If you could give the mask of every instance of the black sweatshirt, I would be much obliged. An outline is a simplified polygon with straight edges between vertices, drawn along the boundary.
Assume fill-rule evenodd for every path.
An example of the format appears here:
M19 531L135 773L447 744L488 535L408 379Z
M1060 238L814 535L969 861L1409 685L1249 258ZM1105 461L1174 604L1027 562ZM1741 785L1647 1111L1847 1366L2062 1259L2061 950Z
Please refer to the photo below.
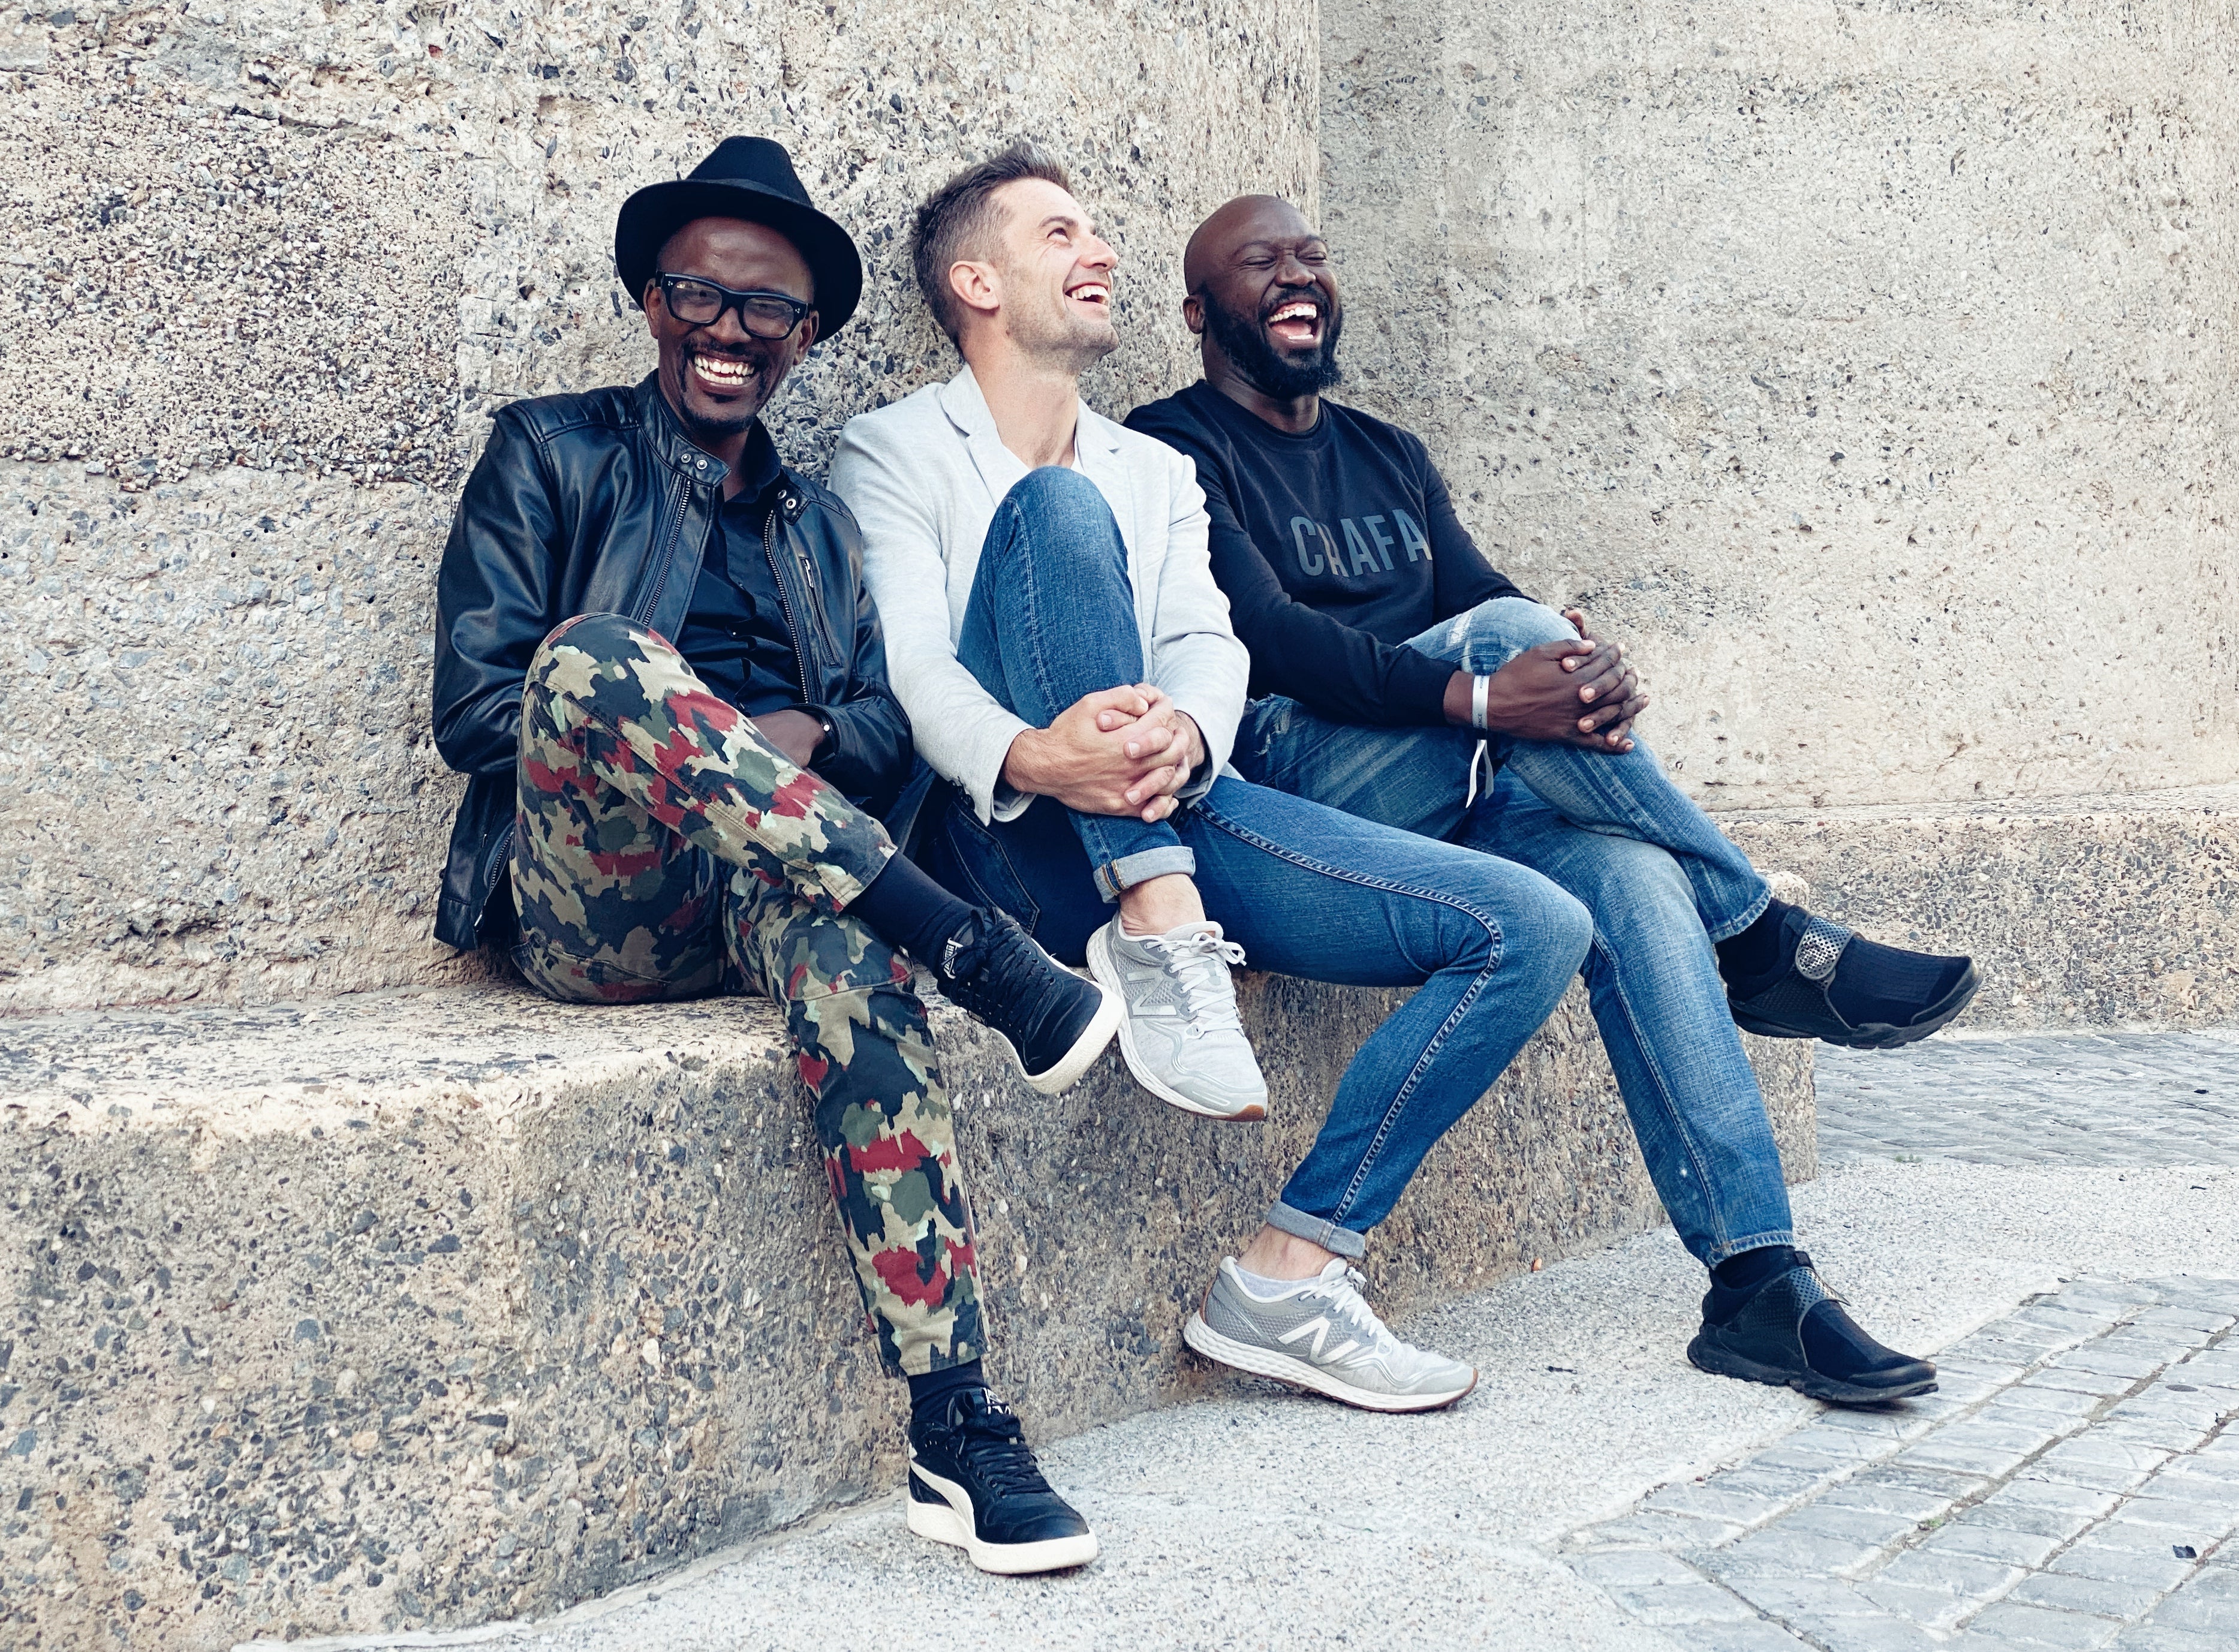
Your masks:
M1395 426L1324 400L1316 428L1300 436L1279 430L1201 381L1175 395L1135 408L1125 422L1192 457L1207 501L1213 575L1229 600L1232 627L1252 654L1251 694L1286 693L1332 720L1372 726L1442 725L1444 688L1456 667L1403 646L1409 638L1488 599L1522 593L1489 566L1454 514L1445 486L1419 439Z

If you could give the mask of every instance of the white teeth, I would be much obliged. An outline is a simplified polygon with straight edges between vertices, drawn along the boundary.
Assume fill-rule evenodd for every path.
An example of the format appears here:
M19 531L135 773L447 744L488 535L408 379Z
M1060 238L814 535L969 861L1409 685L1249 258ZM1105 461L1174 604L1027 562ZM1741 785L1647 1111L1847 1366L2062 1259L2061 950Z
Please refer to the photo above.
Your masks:
M1283 306L1270 319L1271 324L1295 319L1317 320L1319 314L1317 309L1310 303L1301 302Z
M745 363L721 362L714 358L700 356L694 358L695 367L704 375L712 379L742 382L750 375Z

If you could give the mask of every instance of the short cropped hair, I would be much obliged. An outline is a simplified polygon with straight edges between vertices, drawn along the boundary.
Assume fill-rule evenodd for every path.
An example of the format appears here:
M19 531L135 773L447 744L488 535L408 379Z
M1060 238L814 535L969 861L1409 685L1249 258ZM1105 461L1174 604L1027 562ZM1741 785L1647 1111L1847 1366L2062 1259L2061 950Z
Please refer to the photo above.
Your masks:
M993 194L1006 183L1036 178L1071 192L1070 178L1064 166L1032 142L1022 139L954 176L923 202L914 216L910 243L916 280L936 321L953 343L960 344L961 310L947 277L952 265L973 254L993 225Z

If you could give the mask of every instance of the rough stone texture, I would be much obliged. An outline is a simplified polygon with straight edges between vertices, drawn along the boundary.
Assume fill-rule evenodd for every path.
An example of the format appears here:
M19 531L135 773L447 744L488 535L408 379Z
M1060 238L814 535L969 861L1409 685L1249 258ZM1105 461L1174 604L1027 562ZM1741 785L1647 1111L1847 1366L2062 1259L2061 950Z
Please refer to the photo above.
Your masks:
M1717 807L1996 802L2227 782L2237 778L2238 411L2233 401L2239 248L2228 226L2239 198L2239 30L2230 0L2096 0L2054 8L1879 4L1803 10L1731 3L1465 6L1433 0L1323 0L1323 215L1352 289L1352 395L1423 430L1486 552L1537 596L1574 600L1636 647L1658 699L1643 732ZM2167 671L2202 689L2171 706Z
M93 6L0 18L0 703L23 736L0 773L0 1011L164 1000L236 1002L460 978L474 968L425 942L448 810L456 791L424 738L433 569L456 489L495 408L511 397L636 379L649 365L641 324L611 275L613 215L629 189L688 169L725 133L761 131L788 142L811 192L863 242L870 275L860 317L798 372L771 419L787 454L819 471L843 419L954 368L912 290L899 230L914 202L966 160L1031 132L1066 158L1126 264L1117 297L1126 347L1093 377L1095 399L1119 410L1184 382L1193 369L1173 306L1181 239L1208 208L1247 186L1313 192L1314 14L1260 0L1003 0L970 13L781 0L703 11L695 0L632 6L189 3L176 8Z
M1811 886L1813 905L1881 939L1974 956L1986 984L1962 1025L1974 1029L2150 1024L2182 1026L2229 1025L2239 1010L2239 787L1975 805L1766 811L1721 815L1722 825L1757 860L1800 873Z
M736 1000L586 1013L492 984L250 1011L122 1012L17 1019L0 1040L0 1147L6 1158L0 1288L17 1309L0 1356L0 1637L19 1647L218 1647L243 1634L394 1628L535 1614L893 1483L899 1473L899 1386L881 1381L840 1254L819 1156L767 1006ZM1178 1335L1217 1255L1248 1231L1315 1129L1339 1068L1393 998L1254 975L1242 998L1254 1039L1276 1050L1271 1123L1226 1127L1158 1105L1111 1058L1056 1101L1017 1085L989 1039L950 1010L936 1012L942 1056L960 1104L999 1375L1043 1439L1195 1394L1207 1383ZM1376 1240L1369 1265L1379 1305L1395 1317L1660 1219L1578 992L1441 1147ZM1791 1179L1815 1173L1808 1045L1751 1043Z

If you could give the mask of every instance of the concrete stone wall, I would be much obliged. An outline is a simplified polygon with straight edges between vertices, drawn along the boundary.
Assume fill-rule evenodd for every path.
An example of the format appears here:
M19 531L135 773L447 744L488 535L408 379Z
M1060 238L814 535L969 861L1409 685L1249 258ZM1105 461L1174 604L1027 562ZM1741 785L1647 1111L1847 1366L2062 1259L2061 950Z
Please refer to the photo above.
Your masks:
M2235 583L2239 289L2239 19L2229 0L2093 0L2048 9L1996 4L1763 7L1729 0L1458 6L1442 0L1323 0L1324 218L1350 284L1349 395L1425 431L1481 545L1535 596L1576 600L1636 646L1658 700L1642 731L1706 804L1725 807L1943 805L2212 785L2239 777L2239 583Z
M475 967L428 942L434 881L455 790L425 731L433 573L453 501L494 407L512 397L637 379L649 366L641 323L611 276L612 220L630 189L689 169L724 134L764 132L788 143L812 194L858 235L870 267L860 318L798 372L772 423L793 461L820 470L843 418L954 368L912 291L898 231L910 207L960 163L1030 132L1066 157L1126 262L1118 300L1126 346L1097 375L1099 400L1124 406L1185 382L1190 361L1171 314L1181 239L1206 209L1246 186L1314 191L1314 12L1265 0L1002 0L974 8L741 0L740 3L94 3L0 19L0 713L15 733L0 759L0 1011L115 1002L243 1001L457 978Z

